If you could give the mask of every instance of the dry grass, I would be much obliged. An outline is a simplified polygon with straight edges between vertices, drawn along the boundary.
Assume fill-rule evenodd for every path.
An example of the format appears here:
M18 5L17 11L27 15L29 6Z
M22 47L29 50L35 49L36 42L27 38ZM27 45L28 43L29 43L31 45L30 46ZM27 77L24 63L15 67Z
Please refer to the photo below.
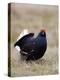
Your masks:
M39 75L46 75L57 74L58 72L58 7L56 6L50 6L34 5L18 4L12 4L11 7L11 76L24 76ZM13 46L16 40L20 33L24 28L27 28L30 32L34 32L37 35L40 31L41 28L45 28L47 30L46 32L47 36L48 44L47 50L44 56L42 56L44 57L36 61L32 61L26 62L26 61L21 59L20 53L19 53L15 50Z

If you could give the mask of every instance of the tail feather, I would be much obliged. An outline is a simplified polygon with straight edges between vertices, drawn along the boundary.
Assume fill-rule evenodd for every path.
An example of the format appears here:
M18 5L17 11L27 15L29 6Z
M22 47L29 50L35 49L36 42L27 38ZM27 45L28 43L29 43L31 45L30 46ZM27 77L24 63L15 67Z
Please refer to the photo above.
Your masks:
M28 31L27 29L24 29L20 34L18 38L17 37L17 41L23 37L24 36L30 33Z

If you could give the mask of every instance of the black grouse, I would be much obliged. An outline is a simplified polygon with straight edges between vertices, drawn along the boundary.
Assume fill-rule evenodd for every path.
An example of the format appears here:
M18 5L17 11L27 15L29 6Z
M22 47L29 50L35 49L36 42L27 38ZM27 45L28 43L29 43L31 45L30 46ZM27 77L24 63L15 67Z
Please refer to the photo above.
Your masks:
M47 48L47 42L46 33L44 29L42 30L41 30L36 38L34 37L34 33L29 33L20 38L14 45L14 47L18 48L19 52L20 50L21 55L28 57L25 59L28 60L36 60L43 57L44 54ZM21 36L21 35L20 34L20 36Z

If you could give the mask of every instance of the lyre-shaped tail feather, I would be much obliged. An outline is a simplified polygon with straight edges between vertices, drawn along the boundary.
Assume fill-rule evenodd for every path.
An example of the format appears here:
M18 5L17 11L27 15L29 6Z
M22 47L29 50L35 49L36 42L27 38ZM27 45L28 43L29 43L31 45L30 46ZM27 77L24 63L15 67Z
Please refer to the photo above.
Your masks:
M30 33L28 31L27 29L24 29L20 34L18 38L17 37L17 41L23 37L24 36Z

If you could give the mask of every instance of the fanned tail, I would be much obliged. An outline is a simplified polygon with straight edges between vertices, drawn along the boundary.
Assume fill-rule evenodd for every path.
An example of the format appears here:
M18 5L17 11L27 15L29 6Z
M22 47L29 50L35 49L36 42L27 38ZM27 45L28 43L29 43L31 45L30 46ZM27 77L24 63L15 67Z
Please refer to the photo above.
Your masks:
M17 41L23 37L24 36L30 33L28 31L27 29L24 29L20 34L18 38L17 37Z

